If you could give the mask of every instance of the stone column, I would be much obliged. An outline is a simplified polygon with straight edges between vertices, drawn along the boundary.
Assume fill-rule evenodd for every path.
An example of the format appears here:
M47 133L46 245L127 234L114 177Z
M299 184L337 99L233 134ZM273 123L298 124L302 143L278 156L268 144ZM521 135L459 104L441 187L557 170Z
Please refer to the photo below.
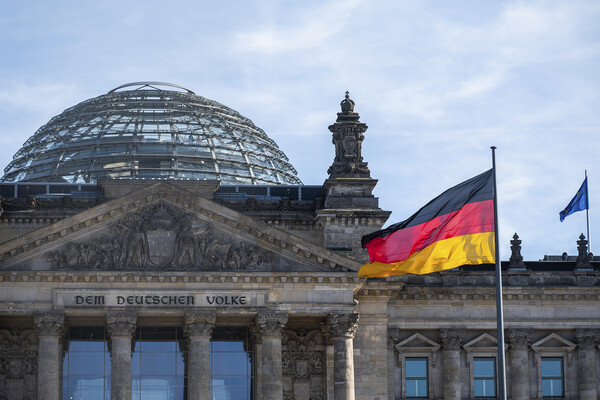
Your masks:
M400 330L397 328L388 328L388 339L387 343L388 359L388 370L387 374L388 384L388 399L393 400L398 397L400 397L400 393L395 393L397 387L399 389L400 385L396 385L397 376L399 376L399 373L397 373L397 359L395 347L398 341L400 334Z
M327 330L333 344L334 350L334 400L355 400L354 374L353 339L358 326L359 314L335 313L337 314L330 314L327 319Z
M210 400L211 390L211 357L210 342L216 318L215 313L190 313L185 315L184 326L184 333L188 342L188 400Z
M132 344L132 337L135 331L137 318L136 313L120 312L112 312L107 314L107 330L110 340L111 362L111 400L130 400L132 397L131 374Z
M510 353L511 357L510 370L510 380L509 378L511 399L516 400L524 400L529 399L529 364L528 355L529 351L528 347L532 340L533 336L533 329L529 328L513 328L508 330L508 341L510 345Z
M596 379L596 359L595 348L599 341L600 337L600 329L576 329L576 341L578 345L578 367L577 371L578 387L578 399L583 400L597 400Z
M56 313L49 312L34 315L35 328L39 341L37 388L37 400L59 400L61 396L60 391L61 384L60 380L61 364L61 337L64 331L64 315Z
M443 348L442 352L443 358L443 394L444 400L459 400L462 398L461 393L461 376L460 353L460 349L465 333L465 329L440 329L440 335Z
M262 343L262 369L259 381L262 386L262 395L264 400L283 400L283 394L282 355L282 346L281 341L284 327L288 319L288 314L279 312L260 312L256 318L256 332L260 334Z

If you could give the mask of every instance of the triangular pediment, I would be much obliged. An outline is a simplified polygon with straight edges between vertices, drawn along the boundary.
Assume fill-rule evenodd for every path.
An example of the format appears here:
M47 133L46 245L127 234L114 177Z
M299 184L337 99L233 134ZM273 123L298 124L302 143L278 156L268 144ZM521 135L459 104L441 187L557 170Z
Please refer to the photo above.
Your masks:
M121 270L125 271L168 270L218 271L229 270L294 272L309 271L343 272L358 271L360 264L301 238L191 193L167 182L158 182L7 242L0 245L0 262L3 269L48 270Z
M576 346L576 344L570 341L555 333L552 333L547 336L532 344L531 346L534 351L545 350L565 350L569 351L573 350Z
M432 350L438 350L441 346L441 345L419 333L415 333L406 339L396 344L395 347L398 351L409 349Z
M463 345L463 347L468 353L472 352L497 351L498 345L497 338L487 333L482 334ZM509 346L505 343L504 347L506 350Z

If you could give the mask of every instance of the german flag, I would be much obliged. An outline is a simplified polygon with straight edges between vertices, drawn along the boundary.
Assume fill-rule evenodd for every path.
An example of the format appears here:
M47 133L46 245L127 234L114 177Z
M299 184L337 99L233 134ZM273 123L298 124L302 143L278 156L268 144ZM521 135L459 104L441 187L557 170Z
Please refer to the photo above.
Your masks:
M495 263L494 213L493 196L493 169L483 173L447 190L427 204L405 221L392 225L385 229L368 234L362 238L362 246L368 250L371 262L362 266L358 276L373 277L383 277L410 273L415 274L425 274L454 268L464 265Z

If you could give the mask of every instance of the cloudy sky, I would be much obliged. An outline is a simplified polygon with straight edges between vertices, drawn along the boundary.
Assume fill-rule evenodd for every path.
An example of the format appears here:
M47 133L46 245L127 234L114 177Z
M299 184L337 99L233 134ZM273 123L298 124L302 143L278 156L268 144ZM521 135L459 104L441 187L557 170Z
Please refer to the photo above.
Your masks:
M363 121L369 126L362 151L375 179L380 179L375 191L383 209L394 211L389 223L403 220L440 192L491 167L491 145L497 146L501 257L508 260L511 235L517 232L522 238L524 258L535 261L545 254L576 253L576 237L587 229L585 212L576 213L560 224L558 214L579 188L587 168L589 176L592 249L600 255L600 165L597 153L600 143L600 1L351 0L245 1L18 1L0 0L0 163L4 168L25 140L52 117L75 104L129 82L151 80L176 83L237 110L267 132L288 156L305 184L322 184L334 154L328 125L334 122L345 91L349 90Z

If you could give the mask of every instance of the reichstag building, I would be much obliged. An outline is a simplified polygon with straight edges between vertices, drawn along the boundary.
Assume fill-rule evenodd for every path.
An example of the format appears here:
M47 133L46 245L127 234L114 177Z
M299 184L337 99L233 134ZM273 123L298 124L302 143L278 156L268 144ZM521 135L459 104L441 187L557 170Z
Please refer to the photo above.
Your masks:
M489 399L498 397L495 274L493 265L471 266L432 274L363 279L356 272L369 258L360 245L361 236L381 228L389 216L372 193L376 183L361 152L367 129L348 94L331 117L332 161L325 182L306 186L275 141L240 113L179 86L156 82L138 82L122 86L67 109L33 133L5 168L0 187L0 400L197 400L300 400ZM573 238L573 255L551 256L530 263L521 258L521 242L515 233L510 259L503 262L507 387L509 399L555 398L597 400L600 393L600 262L588 254L585 237Z

